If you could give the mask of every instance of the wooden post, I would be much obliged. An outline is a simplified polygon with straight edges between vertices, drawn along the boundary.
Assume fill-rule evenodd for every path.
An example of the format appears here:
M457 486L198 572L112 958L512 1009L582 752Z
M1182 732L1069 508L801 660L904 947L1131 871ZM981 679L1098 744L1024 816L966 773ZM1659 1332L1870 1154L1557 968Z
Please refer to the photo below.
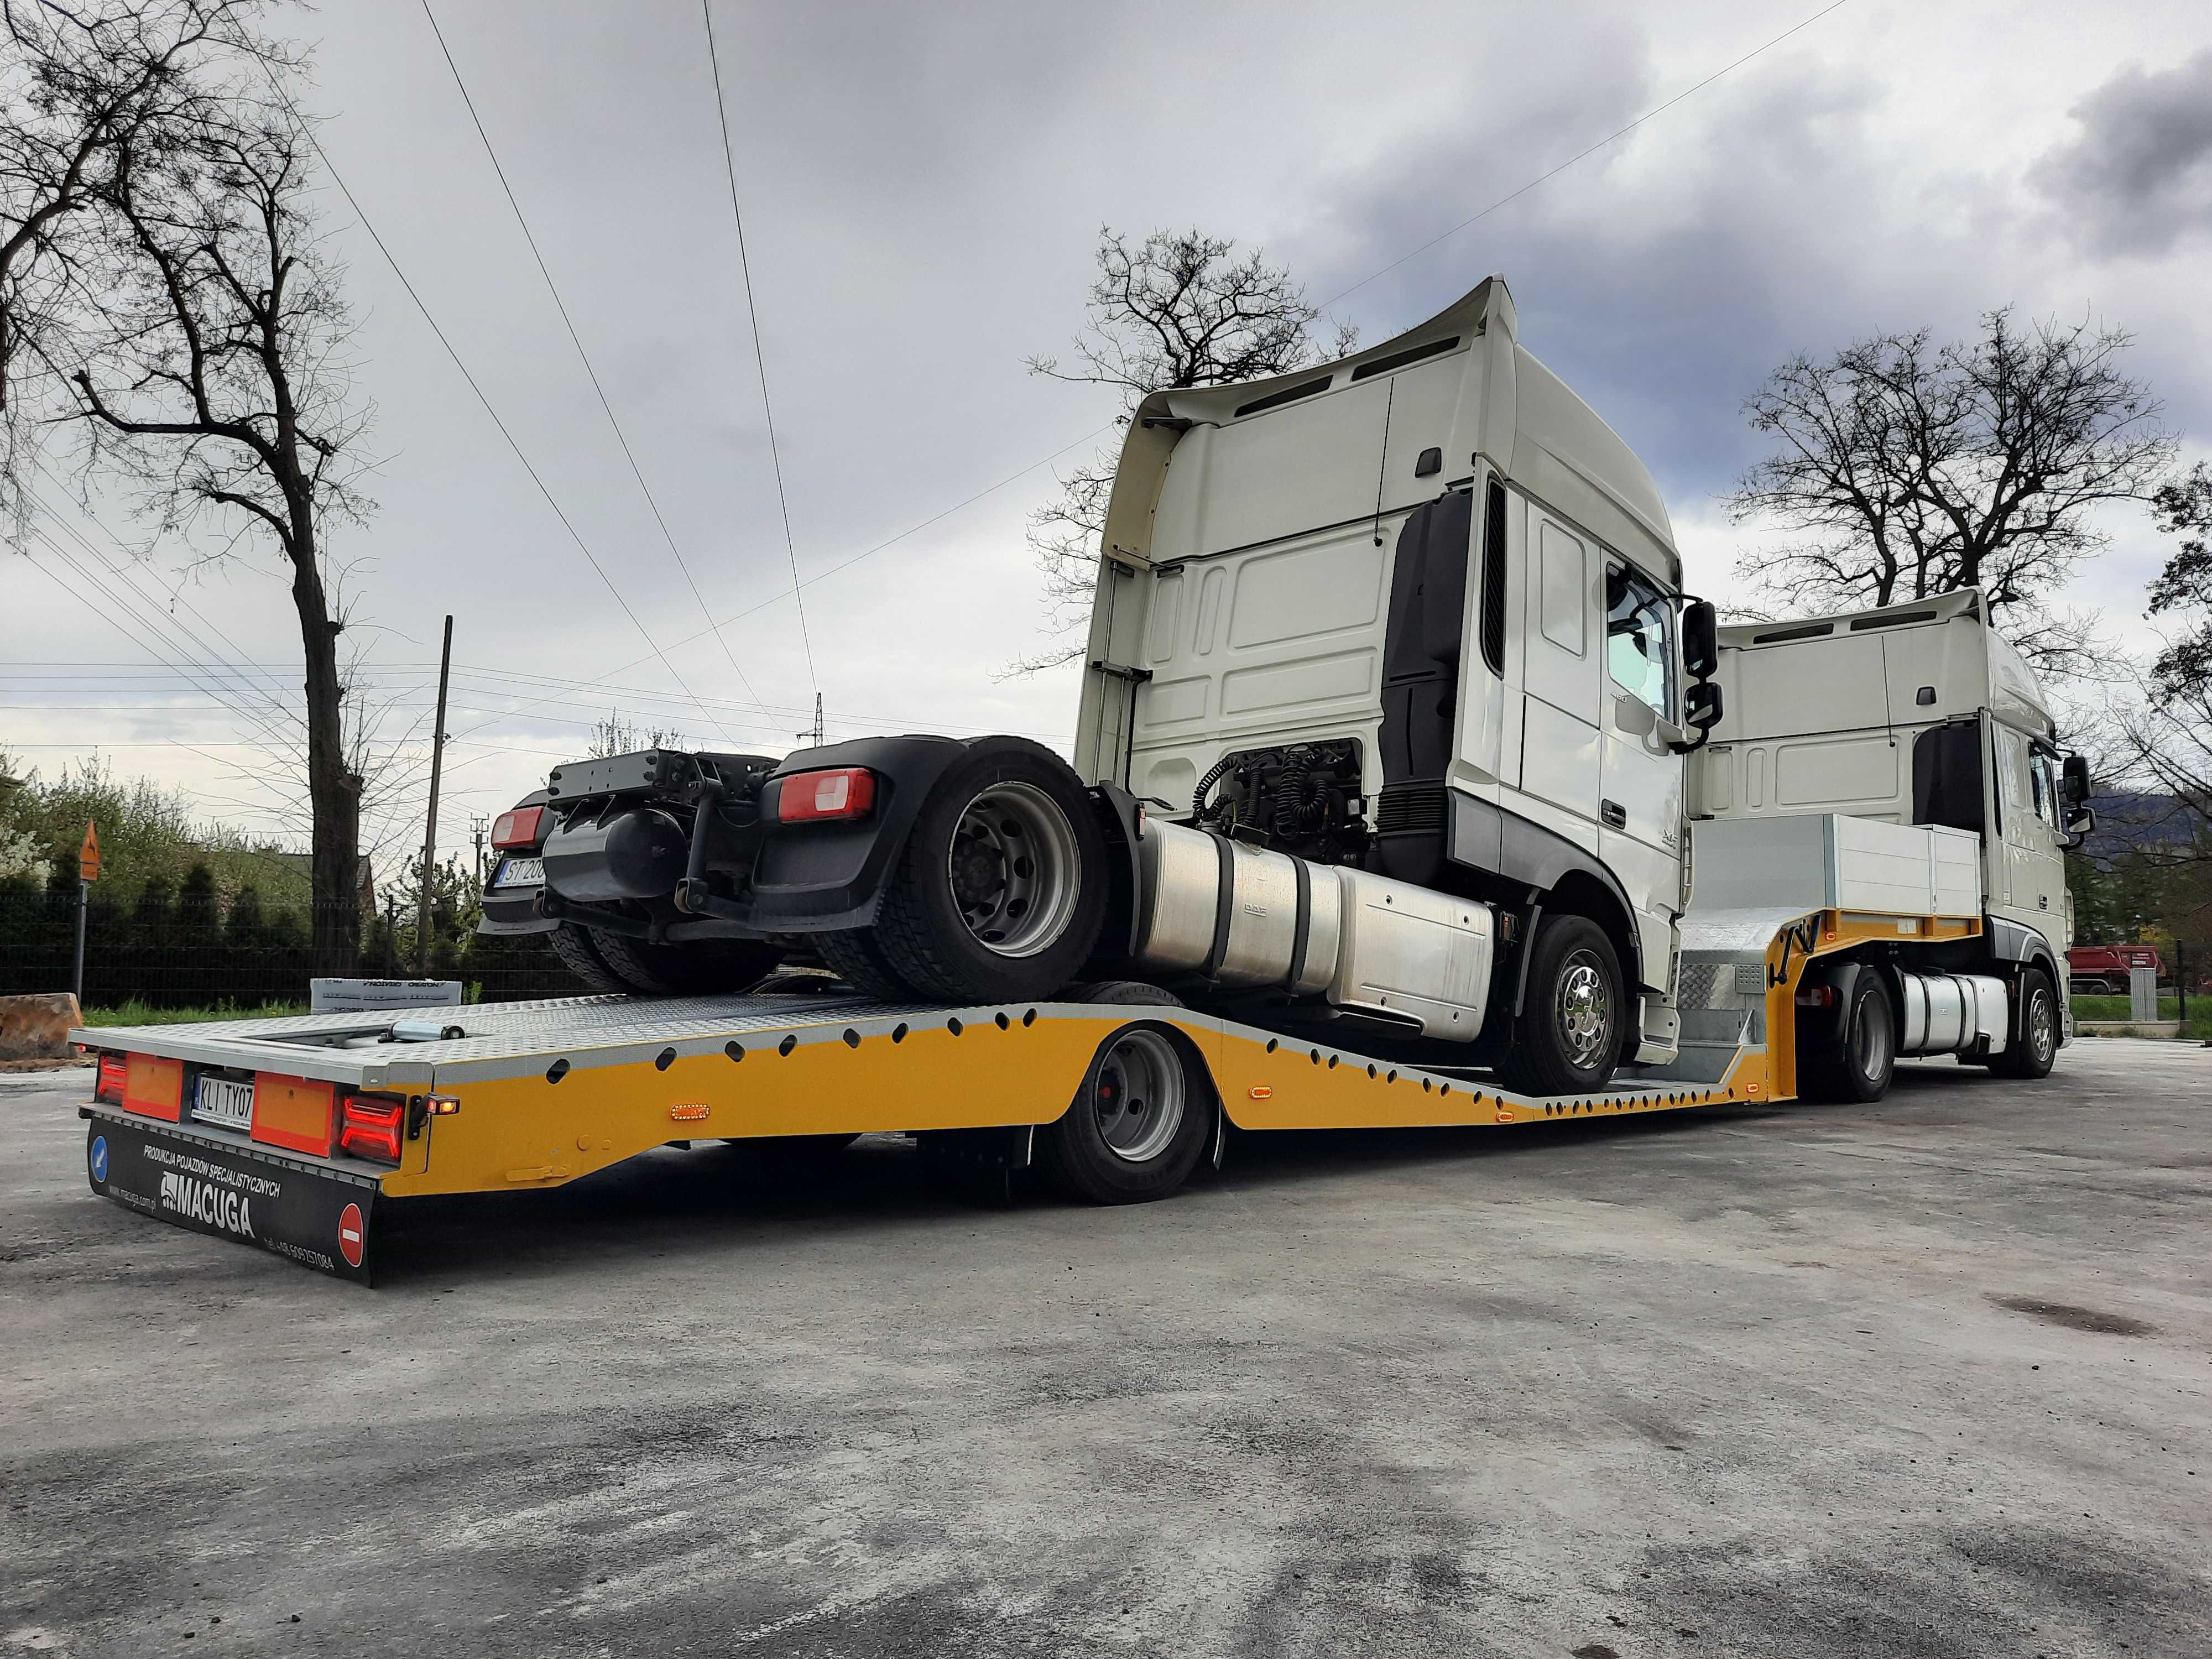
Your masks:
M435 851L441 770L453 619L450 613L444 619L443 641L434 723L425 842L419 883L417 951L417 976L428 977L429 971L431 896Z

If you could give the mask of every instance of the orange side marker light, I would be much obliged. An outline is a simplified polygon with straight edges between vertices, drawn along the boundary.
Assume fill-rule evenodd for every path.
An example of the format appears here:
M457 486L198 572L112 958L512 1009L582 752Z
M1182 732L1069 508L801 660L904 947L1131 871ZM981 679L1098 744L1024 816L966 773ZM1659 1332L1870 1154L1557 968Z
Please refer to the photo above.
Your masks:
M675 1121L698 1121L706 1120L710 1115L710 1105L702 1103L675 1104L669 1109L669 1117Z

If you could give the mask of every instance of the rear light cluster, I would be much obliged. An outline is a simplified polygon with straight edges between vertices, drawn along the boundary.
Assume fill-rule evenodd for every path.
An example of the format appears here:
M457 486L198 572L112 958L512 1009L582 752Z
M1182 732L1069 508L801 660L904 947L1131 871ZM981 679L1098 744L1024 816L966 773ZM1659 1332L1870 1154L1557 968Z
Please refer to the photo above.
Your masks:
M120 1105L124 1101L127 1075L127 1060L121 1054L103 1054L99 1056L95 1097L97 1101Z
M543 818L546 809L541 805L514 809L498 815L491 829L490 843L495 850L507 851L535 847L538 843Z
M872 771L855 767L793 774L781 780L778 821L786 823L859 819L872 810L877 783Z
M338 1148L342 1153L393 1164L399 1162L406 1109L404 1100L386 1097L347 1094L343 1099Z

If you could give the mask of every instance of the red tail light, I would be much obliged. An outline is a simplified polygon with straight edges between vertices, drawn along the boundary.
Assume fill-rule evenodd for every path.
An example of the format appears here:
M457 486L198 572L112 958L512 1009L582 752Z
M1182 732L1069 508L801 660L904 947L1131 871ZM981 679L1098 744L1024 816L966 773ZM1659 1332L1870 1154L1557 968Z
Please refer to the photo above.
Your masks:
M866 768L842 768L792 775L781 780L778 817L784 823L854 819L866 816L872 809L875 790L874 775Z
M124 1099L127 1073L127 1062L124 1055L103 1054L99 1055L95 1099L110 1103L121 1104Z
M495 849L502 851L534 847L538 842L542 821L545 810L542 805L513 809L498 816L492 827L489 843Z
M399 1161L405 1105L404 1101L382 1097L347 1095L343 1102L339 1146L343 1153L396 1164Z

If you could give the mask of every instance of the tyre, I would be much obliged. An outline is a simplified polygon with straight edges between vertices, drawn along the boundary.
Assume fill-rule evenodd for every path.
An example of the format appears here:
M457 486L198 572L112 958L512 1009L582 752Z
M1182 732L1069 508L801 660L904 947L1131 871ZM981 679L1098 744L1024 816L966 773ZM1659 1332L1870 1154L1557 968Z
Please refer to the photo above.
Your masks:
M2032 967L2023 969L2017 981L2012 1027L2004 1049L1989 1060L1993 1074L2019 1079L2039 1079L2049 1075L2055 1061L2060 1028L2059 1011L2051 976L2041 969Z
M1061 994L1066 1001L1106 1006L1184 1006L1181 999L1167 990L1145 982L1133 981L1108 981L1068 986Z
M1048 1182L1068 1197L1098 1204L1142 1202L1165 1197L1184 1184L1207 1144L1214 1104L1210 1078L1194 1052L1170 1027L1136 1023L1119 1028L1101 1044L1067 1112L1037 1133L1037 1164Z
M740 940L712 940L687 944L653 942L596 929L588 929L590 944L608 967L632 994L655 996L683 996L739 994L750 988L774 971L781 959L781 949L768 943Z
M1880 1100L1886 1093L1893 1075L1897 1054L1896 1012L1882 983L1874 972L1862 972L1855 980L1839 1043L1799 1043L1798 1092L1801 1098L1819 1102L1868 1103Z
M1023 738L981 738L946 773L922 808L884 891L877 921L861 948L911 991L928 998L964 1002L1043 1000L1069 982L1091 953L1104 915L1106 842L1087 793L1071 769L1049 750Z
M1616 953L1609 939L1594 921L1569 914L1543 917L1533 942L1522 1016L1515 1026L1513 1045L1498 1069L1510 1088L1538 1096L1577 1094L1603 1089L1610 1080L1622 1050L1627 1011Z
M598 951L588 932L580 927L563 923L556 925L546 937L554 954L568 970L587 988L597 992L628 994L631 988Z
M869 929L849 932L818 934L815 941L826 967L861 994L883 1001L908 1001L914 994L881 958Z

